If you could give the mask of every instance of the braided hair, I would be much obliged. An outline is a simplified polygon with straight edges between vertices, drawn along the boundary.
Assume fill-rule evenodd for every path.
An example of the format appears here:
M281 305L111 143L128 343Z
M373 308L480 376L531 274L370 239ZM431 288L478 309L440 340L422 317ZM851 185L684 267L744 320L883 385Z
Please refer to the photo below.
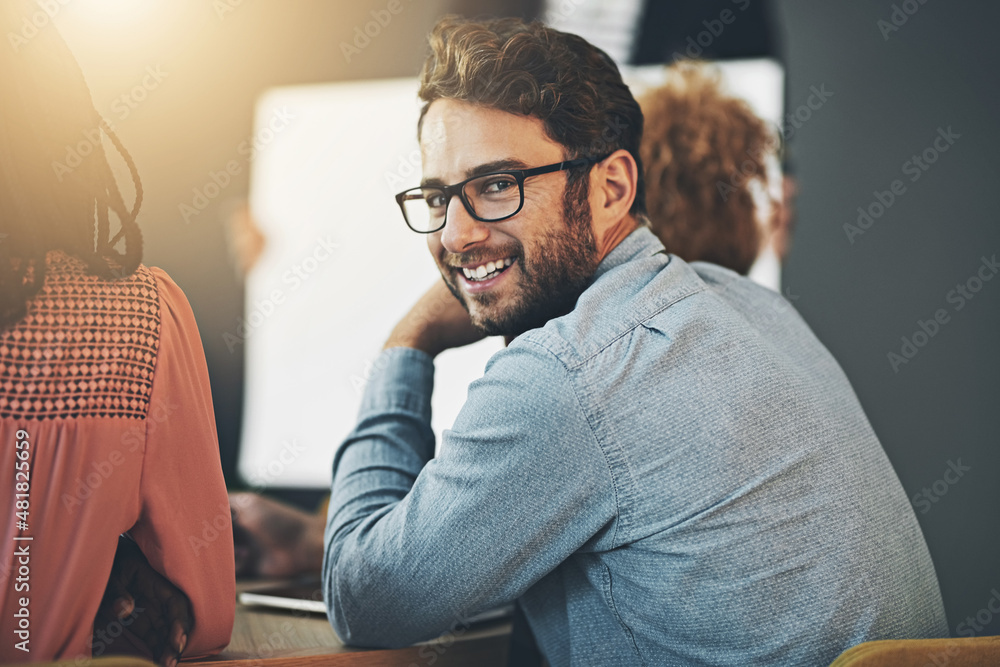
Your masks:
M23 36L0 46L0 330L17 322L26 314L28 301L39 291L46 277L46 253L59 249L84 261L94 275L110 280L131 276L142 260L142 234L135 221L144 196L134 161L108 123L98 114L79 64L53 25L45 25L26 37L22 31L39 9L31 0L1 0L0 5L0 35ZM107 137L128 166L137 195L131 209L126 205L105 154L103 137ZM112 237L111 212L117 219L119 228Z

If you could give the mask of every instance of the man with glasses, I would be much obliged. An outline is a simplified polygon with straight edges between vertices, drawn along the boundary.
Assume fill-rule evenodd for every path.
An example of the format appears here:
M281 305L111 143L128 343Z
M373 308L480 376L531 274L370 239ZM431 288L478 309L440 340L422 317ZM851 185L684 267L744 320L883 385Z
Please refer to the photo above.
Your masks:
M324 594L332 626L348 644L394 647L465 629L469 616L516 600L550 664L824 664L855 643L871 639L944 636L947 630L936 576L913 511L847 380L831 356L781 297L713 264L689 265L667 253L645 224L640 145L642 113L608 57L580 38L516 20L470 22L444 18L434 29L420 87L423 182L396 197L407 225L425 237L443 278L392 331L364 395L358 425L337 451L324 554ZM509 345L493 357L434 457L430 412L434 356L487 335L503 335Z
M608 160L610 153L597 157L583 157L529 169L511 169L523 166L523 160L504 158L470 167L471 176L454 185L444 185L440 178L425 178L422 186L396 195L405 220L413 231L431 235L428 240L446 283L470 315L472 323L486 335L504 335L510 338L543 325L551 318L570 312L598 264L588 211L573 207L581 190L586 190L587 169ZM443 100L428 114L443 132L450 121L478 132L494 133L501 126L506 133L496 154L515 153L505 136L524 137L527 151L532 151L533 133L521 134L524 125L538 131L540 122L493 110L479 109L465 102ZM485 224L512 219L524 210L526 186L531 195L528 202L529 213L549 215L562 181L556 178L541 180L541 175L564 171L577 171L578 187L567 189L561 200L564 229L557 225L542 236L532 254L526 256L519 234L499 230L494 234L503 244L488 245L479 243L475 236L494 233ZM636 180L635 159L623 149L616 159L607 165ZM462 203L448 228L448 210L453 196ZM560 155L562 148L556 145L533 151L540 155ZM432 160L441 153L436 145L427 145L425 159ZM507 308L501 309L495 305L504 293L510 295ZM459 145L479 147L481 143L461 136ZM501 287L507 276L520 283L513 288ZM635 228L635 219L630 216L625 227L629 231ZM440 150L449 150L441 141Z

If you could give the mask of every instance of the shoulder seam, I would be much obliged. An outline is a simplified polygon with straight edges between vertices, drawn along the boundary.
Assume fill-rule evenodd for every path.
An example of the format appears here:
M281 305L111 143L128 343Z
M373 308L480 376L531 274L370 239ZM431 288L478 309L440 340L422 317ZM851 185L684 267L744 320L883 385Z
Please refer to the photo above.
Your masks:
M708 290L707 284L706 286L684 293L667 302L640 320L637 320L624 330L606 342L607 343L587 356L582 358L570 368L574 369L585 364L604 351L620 339L630 334L637 328L644 325L644 323L663 312L663 311L685 299Z

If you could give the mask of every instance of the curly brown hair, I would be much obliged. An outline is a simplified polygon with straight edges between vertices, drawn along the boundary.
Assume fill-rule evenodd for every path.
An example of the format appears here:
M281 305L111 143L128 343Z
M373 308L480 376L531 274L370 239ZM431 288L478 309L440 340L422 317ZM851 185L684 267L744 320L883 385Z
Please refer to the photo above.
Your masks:
M629 213L640 215L645 213L645 192L639 148L643 130L642 111L612 60L602 51L579 36L554 30L536 22L529 23L513 18L473 21L447 15L437 23L430 36L430 52L423 66L419 96L425 103L421 112L418 134L426 111L433 101L442 98L460 100L512 113L534 116L542 120L548 136L565 147L566 159L587 156L602 156L619 149L630 151L638 164L637 194Z
M674 64L669 68L668 83L642 96L641 103L646 120L646 132L640 149L649 186L648 204L651 227L669 251L688 261L709 261L746 275L757 256L763 239L751 190L753 182L766 188L766 159L777 152L778 137L744 100L726 94L721 85L718 71L704 64L687 62Z

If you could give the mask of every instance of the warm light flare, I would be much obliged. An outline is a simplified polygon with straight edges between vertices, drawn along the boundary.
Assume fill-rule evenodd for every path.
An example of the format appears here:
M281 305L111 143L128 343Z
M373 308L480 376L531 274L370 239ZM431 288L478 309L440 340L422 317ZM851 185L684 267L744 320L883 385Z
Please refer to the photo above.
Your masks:
M162 0L72 0L73 9L81 14L103 21L128 22L142 20L143 17L147 17L151 9L158 5L162 4Z
M56 23L63 29L85 29L95 35L105 33L109 30L136 29L151 25L156 19L157 12L168 4L166 0L35 0L42 4L48 4L57 12Z

